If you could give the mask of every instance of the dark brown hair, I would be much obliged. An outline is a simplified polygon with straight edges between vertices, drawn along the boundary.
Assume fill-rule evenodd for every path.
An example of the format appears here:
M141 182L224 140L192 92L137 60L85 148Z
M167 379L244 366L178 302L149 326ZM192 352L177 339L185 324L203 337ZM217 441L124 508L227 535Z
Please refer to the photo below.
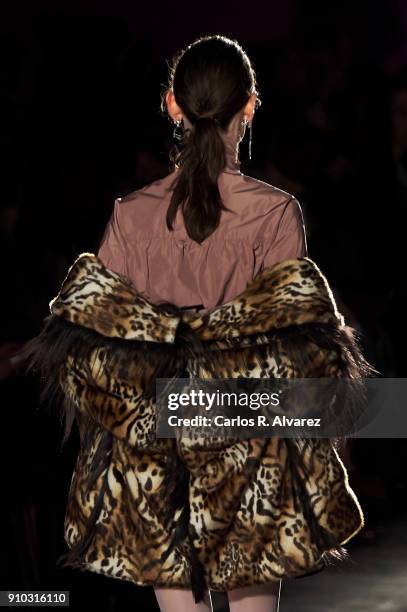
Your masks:
M255 72L247 55L236 41L220 35L214 35L199 38L176 55L170 67L169 82L162 96L161 109L166 111L165 94L168 89L172 90L177 103L192 125L194 130L184 130L180 149L177 148L173 160L178 172L170 187L173 191L167 213L166 220L168 229L172 230L177 210L181 205L186 229L189 236L198 243L203 242L216 228L220 223L221 210L227 210L222 200L218 186L218 178L226 163L225 146L219 131L226 131L235 114L244 108L252 93L257 94Z

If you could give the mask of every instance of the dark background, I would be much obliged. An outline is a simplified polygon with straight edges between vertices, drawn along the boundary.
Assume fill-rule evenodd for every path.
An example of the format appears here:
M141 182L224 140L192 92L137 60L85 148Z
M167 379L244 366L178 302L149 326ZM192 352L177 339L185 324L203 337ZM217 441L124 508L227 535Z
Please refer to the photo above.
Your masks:
M253 122L252 160L248 162L246 138L241 146L242 171L295 194L303 207L310 254L330 280L340 309L350 324L360 331L366 356L385 377L406 377L405 345L405 259L407 199L407 5L404 1L350 1L333 2L292 0L258 3L147 3L80 0L68 2L17 3L1 7L0 34L1 153L0 236L2 292L0 326L0 398L3 417L1 589L70 589L72 606L86 605L111 610L157 610L151 590L95 575L58 569L54 561L64 550L62 526L67 493L77 450L75 437L61 450L61 428L50 407L39 406L37 382L8 367L7 358L20 344L37 334L69 265L80 252L96 250L116 198L169 173L168 151L172 144L172 126L160 110L160 94L167 81L167 63L176 51L200 35L220 33L238 39L253 61L263 102ZM380 554L380 528L403 512L407 500L405 475L406 441L402 440L358 440L351 445L351 481L366 512L367 526L351 546L373 545Z

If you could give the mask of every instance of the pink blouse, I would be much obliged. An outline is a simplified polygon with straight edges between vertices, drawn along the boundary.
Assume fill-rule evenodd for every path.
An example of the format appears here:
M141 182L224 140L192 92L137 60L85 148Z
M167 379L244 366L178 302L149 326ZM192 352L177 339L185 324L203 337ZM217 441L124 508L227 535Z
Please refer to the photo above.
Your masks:
M246 288L247 284L262 269L285 259L306 256L307 250L303 216L299 202L294 196L272 185L241 173L237 157L240 117L236 116L224 138L227 152L227 164L218 181L220 193L226 206L238 214L223 210L219 227L200 245L187 236L180 209L176 218L173 232L167 229L165 219L171 193L167 190L177 170L122 198L117 198L97 254L107 267L128 277L139 292L152 302L169 301L180 307L191 307L202 303L204 311L231 300Z

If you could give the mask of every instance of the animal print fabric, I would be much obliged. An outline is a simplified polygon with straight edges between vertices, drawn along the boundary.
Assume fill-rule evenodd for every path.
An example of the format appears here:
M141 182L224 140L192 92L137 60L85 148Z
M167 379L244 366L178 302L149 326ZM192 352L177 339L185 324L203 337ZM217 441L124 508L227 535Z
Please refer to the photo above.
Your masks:
M50 319L33 350L33 363L40 354L50 377L55 372L66 403L73 407L82 444L70 485L65 520L65 540L70 552L76 551L76 567L142 585L192 587L199 601L203 585L221 591L310 573L323 569L329 556L344 556L343 546L363 527L363 512L349 484L347 473L333 443L329 439L294 440L274 438L220 441L212 447L199 438L159 439L155 437L155 399L151 389L157 376L242 377L359 377L368 370L355 340L338 311L326 278L310 258L291 259L263 271L241 295L203 315L189 311L183 312L170 304L151 304L138 293L127 278L106 268L93 253L82 253L72 264L57 296L50 303ZM67 347L56 350L57 339Z

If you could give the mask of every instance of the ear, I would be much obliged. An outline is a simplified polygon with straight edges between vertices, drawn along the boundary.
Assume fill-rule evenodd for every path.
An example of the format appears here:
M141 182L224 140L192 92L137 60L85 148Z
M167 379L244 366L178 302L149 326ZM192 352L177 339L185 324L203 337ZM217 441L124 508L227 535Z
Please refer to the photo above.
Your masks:
M254 114L255 110L257 97L256 93L252 93L249 99L244 108L244 116L248 123L250 123L253 119Z
M182 119L183 115L181 109L175 100L175 96L173 90L169 89L166 94L165 97L168 113L172 120L175 121Z

